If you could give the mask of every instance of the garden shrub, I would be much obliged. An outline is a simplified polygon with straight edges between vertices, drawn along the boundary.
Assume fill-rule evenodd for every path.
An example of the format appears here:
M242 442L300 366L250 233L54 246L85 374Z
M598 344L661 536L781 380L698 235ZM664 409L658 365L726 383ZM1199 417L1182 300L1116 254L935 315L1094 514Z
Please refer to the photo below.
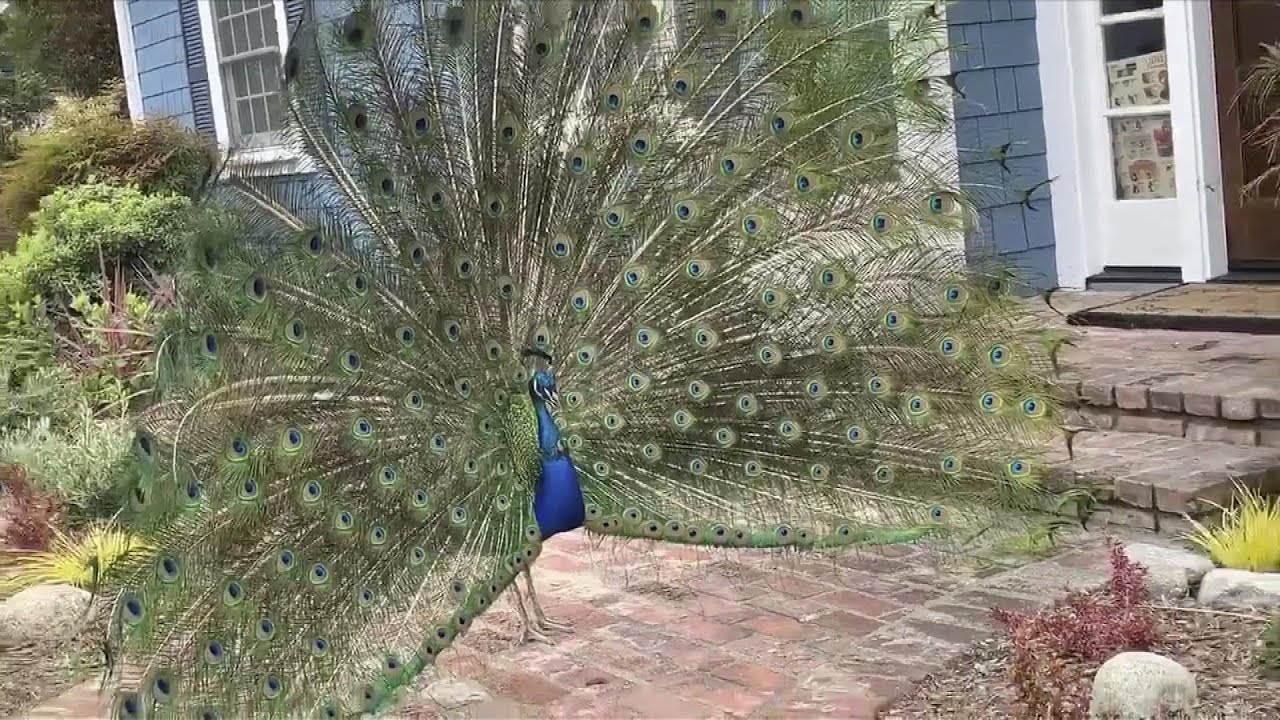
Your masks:
M1221 522L1210 527L1191 519L1193 530L1187 537L1208 554L1216 564L1223 567L1260 572L1280 572L1280 498L1269 498L1252 489L1237 483L1231 506L1226 508L1209 503L1221 511Z
M170 194L147 194L134 187L93 183L57 190L41 201L39 210L32 215L32 231L19 239L16 251L0 259L0 305L30 300L33 296L58 297L77 292L117 267L135 271L147 266L160 268L168 265L182 247L193 212L189 198Z
M108 92L88 100L62 100L51 114L51 119L45 126L19 137L16 157L0 170L0 214L21 231L31 230L31 214L38 209L41 199L60 188L96 181L120 185L135 185L144 192L170 193L193 197L209 178L217 156L210 142L170 120L156 119L136 123L118 113L121 91L117 85Z
M131 475L133 424L126 418L98 419L84 406L78 421L66 428L56 428L47 416L31 421L0 436L0 462L21 466L38 489L59 498L73 524L113 515L122 506Z
M996 608L992 612L997 624L1002 627L1011 645L1010 678L1029 717L1062 719L1083 717L1088 704L1088 693L1078 668L1072 667L1073 663L1103 661L1119 651L1148 649L1157 641L1155 615L1148 603L1145 568L1128 559L1121 542L1109 539L1110 581L1104 591L1092 593L1077 592L1033 614Z

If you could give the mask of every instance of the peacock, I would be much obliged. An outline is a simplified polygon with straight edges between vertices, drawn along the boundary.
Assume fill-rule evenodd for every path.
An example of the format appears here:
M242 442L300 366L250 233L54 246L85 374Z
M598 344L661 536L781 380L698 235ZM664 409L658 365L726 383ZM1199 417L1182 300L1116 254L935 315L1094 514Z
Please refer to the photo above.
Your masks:
M181 311L157 350L157 398L138 429L129 499L119 518L148 537L154 549L110 588L116 717L352 716L383 711L535 564L547 539L579 529L613 542L651 541L795 553L913 542L958 557L1017 529L1023 510L1043 508L1049 485L1043 450L1061 422L1042 326L1024 307L1015 270L964 251L975 224L974 201L957 188L944 21L935 3L916 0L420 0L319 2L299 21L280 66L281 112L299 172L289 176L234 162L220 174L178 280ZM517 602L529 639L547 638L551 625L528 584L533 617Z

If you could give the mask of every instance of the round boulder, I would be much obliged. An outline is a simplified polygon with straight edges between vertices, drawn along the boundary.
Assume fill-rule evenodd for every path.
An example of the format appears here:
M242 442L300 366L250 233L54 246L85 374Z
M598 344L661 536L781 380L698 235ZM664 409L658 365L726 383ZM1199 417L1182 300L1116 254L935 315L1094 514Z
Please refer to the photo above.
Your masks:
M23 646L27 644L67 639L80 632L88 620L87 611L90 606L91 592L68 585L52 584L34 586L18 592L0 605L0 648Z
M1144 652L1125 652L1112 657L1101 666L1094 677L1090 708L1090 720L1154 720L1158 718L1193 718L1197 695L1196 680L1192 673L1176 661L1156 654Z

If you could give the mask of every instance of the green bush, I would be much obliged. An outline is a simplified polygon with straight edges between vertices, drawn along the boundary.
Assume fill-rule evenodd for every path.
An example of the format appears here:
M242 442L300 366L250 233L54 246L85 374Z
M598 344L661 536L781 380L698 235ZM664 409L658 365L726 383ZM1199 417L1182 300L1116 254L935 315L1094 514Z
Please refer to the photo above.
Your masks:
M138 123L119 115L120 89L115 84L109 92L88 100L61 100L44 127L21 136L16 158L0 170L0 211L12 226L24 232L32 227L29 216L38 208L41 199L60 187L98 181L121 185L135 185L144 192L166 192L194 196L211 172L216 156L210 142L169 120L150 120Z
M32 217L32 231L19 239L16 251L0 259L0 305L27 300L35 296L58 297L77 292L118 267L131 271L147 265L160 270L168 265L182 247L192 212L190 199L179 195L149 195L136 188L95 183L68 188L59 188L41 202L40 208Z
M0 462L23 467L36 487L61 499L73 521L85 522L98 518L109 517L123 506L132 460L132 423L124 418L96 419L86 405L82 405L70 426L58 428L51 416L29 421L0 437Z

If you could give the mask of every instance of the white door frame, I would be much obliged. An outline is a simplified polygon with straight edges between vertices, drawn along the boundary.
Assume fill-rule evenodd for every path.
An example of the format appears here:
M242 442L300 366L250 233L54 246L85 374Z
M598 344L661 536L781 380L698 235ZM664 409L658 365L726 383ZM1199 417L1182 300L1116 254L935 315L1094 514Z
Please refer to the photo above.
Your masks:
M1101 71L1102 46L1097 0L1037 0L1037 32L1049 177L1056 177L1052 190L1058 285L1083 289L1087 277L1102 271L1105 263L1101 209L1114 198L1111 151L1106 124L1101 118L1104 76ZM1185 282L1202 282L1226 272L1226 241L1209 3L1192 0L1165 0L1165 29L1170 81L1170 112L1174 122L1173 142L1177 168L1176 228L1169 239L1169 255L1144 264L1178 266Z

